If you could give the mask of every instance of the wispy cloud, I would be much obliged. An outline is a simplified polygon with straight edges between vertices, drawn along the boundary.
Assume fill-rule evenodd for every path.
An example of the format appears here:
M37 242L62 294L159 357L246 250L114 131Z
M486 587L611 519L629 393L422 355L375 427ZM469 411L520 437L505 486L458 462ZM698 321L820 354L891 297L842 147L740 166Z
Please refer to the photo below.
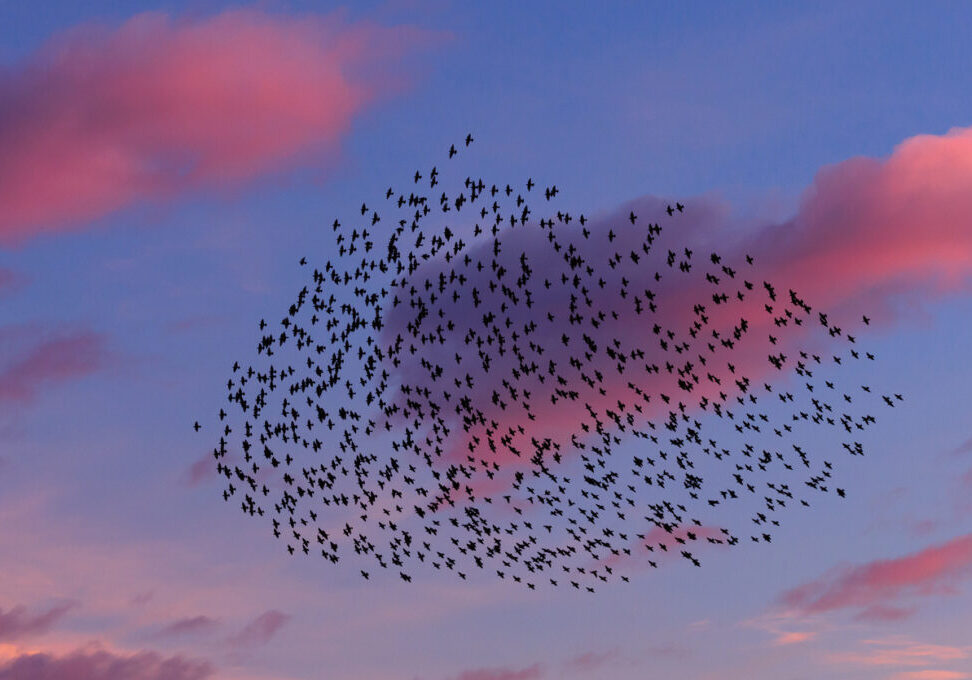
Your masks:
M76 607L77 603L72 601L59 604L51 607L42 612L30 614L24 606L18 606L5 611L0 607L0 641L14 640L47 632L55 623L61 619L72 609Z
M206 480L216 476L216 463L213 458L211 453L207 452L189 466L184 472L182 476L182 481L188 486L195 486Z
M781 604L804 614L815 614L838 610L855 610L860 618L875 620L896 620L907 617L912 612L898 601L905 598L919 598L955 592L959 583L972 576L972 534L968 534L902 557L874 561L860 565L839 567L817 579L786 591L778 598Z
M5 268L0 268L0 296L6 295L22 284L22 277L17 274L13 271Z
M89 330L49 331L24 327L0 329L0 402L31 402L42 387L87 375L106 365L109 356L104 336Z
M884 639L865 639L857 643L855 651L845 652L832 652L825 655L826 662L840 666L873 669L884 669L897 671L889 677L898 680L948 680L971 677L965 672L960 670L941 668L959 662L963 662L970 657L970 648L944 645L921 643L902 637L893 637Z
M157 637L167 637L201 633L210 631L217 626L217 622L214 618L203 615L183 618L175 621L165 626L157 633Z
M266 644L286 623L291 617L288 615L276 610L268 610L247 624L238 632L228 639L228 643L235 648L247 648Z
M578 655L568 660L565 664L566 669L573 672L590 673L596 671L606 664L616 660L618 653L617 649L604 652L598 652L588 651Z
M935 669L926 669L915 671L906 671L894 674L890 680L964 680L972 677L969 673L958 671Z
M953 449L952 454L956 456L959 456L967 454L972 453L972 438L970 438L958 446Z
M761 630L772 635L771 645L776 647L794 645L811 641L818 637L820 629L826 625L819 621L810 622L803 618L795 616L793 612L785 611L781 612L768 612L756 617L743 620L738 624L742 626Z
M43 653L30 653L17 656L0 666L0 677L4 680L72 679L85 680L203 680L212 676L215 668L207 661L178 656L164 657L155 652L145 651L130 655L124 655L102 650L79 650L62 656Z
M539 664L534 664L530 666L522 669L500 668L486 668L462 671L459 675L454 676L449 680L537 680L544 676L543 667Z

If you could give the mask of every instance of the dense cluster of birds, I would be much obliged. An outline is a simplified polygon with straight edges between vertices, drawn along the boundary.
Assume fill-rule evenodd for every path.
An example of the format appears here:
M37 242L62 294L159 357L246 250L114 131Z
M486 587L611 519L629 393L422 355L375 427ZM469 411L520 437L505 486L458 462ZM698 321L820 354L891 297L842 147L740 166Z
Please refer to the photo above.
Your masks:
M318 554L332 563L351 560L366 580L380 568L410 582L417 569L444 570L464 579L485 573L533 587L550 584L589 590L615 577L627 581L633 568L656 567L667 553L700 565L700 545L739 543L735 532L699 518L709 512L724 522L740 506L756 528L749 539L768 543L786 505L810 506L809 493L836 491L832 464L797 438L801 431L832 452L823 429L836 433L847 454L863 455L860 433L877 420L864 410L871 387L839 388L834 374L846 359L874 359L847 333L791 290L785 293L757 278L750 254L736 262L697 249L678 230L683 203L641 202L655 215L618 214L593 220L555 209L558 187L541 188L530 178L517 186L468 177L449 195L439 187L446 177L434 166L411 177L403 191L388 186L380 209L363 203L352 225L335 220L325 232L335 239L328 257L299 259L312 274L278 324L261 320L255 358L233 362L214 455L226 502L235 498L246 515L267 518L290 554ZM903 397L888 393L882 401L892 407Z

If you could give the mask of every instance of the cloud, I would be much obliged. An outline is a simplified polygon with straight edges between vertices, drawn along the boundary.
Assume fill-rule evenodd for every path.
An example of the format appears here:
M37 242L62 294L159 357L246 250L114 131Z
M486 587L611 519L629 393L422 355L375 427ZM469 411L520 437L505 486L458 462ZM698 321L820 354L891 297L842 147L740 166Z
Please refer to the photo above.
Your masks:
M18 606L6 611L0 608L0 641L13 640L34 635L38 635L46 632L69 611L77 606L77 602L66 602L52 607L38 614L29 614L23 606Z
M964 442L953 450L953 455L958 456L964 455L972 452L972 438L969 438Z
M820 630L819 622L815 622L818 630L792 630L797 618L792 612L768 612L759 616L741 621L740 625L761 630L772 635L771 644L775 647L793 645L808 642L818 637ZM807 621L800 621L800 625L806 627Z
M892 606L881 604L874 604L863 609L853 618L858 621L869 622L890 622L903 620L909 617L915 613L915 608L909 608Z
M458 675L450 679L453 680L537 680L544 675L543 669L540 664L534 664L528 667L518 670L506 668L487 668L464 671Z
M187 468L182 477L183 481L186 485L191 487L199 484L206 480L216 476L216 465L211 453L206 453Z
M208 631L217 626L217 621L209 616L201 615L197 616L182 618L164 627L157 633L157 637L168 637Z
M154 591L146 591L135 594L131 597L129 601L133 606L143 606L149 602L154 596Z
M816 637L816 633L811 631L792 631L788 632L782 632L774 639L773 644L779 646L795 644L808 641Z
M740 318L748 319L751 328L728 356L738 372L756 382L778 374L767 361L768 350L794 356L793 348L827 347L835 340L820 335L816 312L826 310L833 324L857 334L866 313L875 329L897 322L909 303L930 301L968 289L972 278L972 230L967 228L972 209L972 128L956 129L943 136L920 135L902 142L887 159L853 158L821 169L803 194L795 214L782 222L760 223L734 217L727 203L708 196L685 200L685 213L672 219L663 213L669 200L646 195L590 220L591 239L582 238L580 224L557 226L562 241L573 243L582 265L597 265L597 275L578 286L534 286L533 305L507 303L506 296L494 293L495 304L468 314L472 287L484 292L497 275L487 266L480 272L464 269L467 281L458 300L446 295L428 306L429 320L441 313L456 324L440 348L443 358L461 354L472 361L444 361L438 385L472 379L473 387L463 390L475 408L474 415L443 408L454 436L448 444L452 461L465 458L471 444L524 426L512 440L519 450L532 451L531 440L559 442L582 422L591 422L587 403L608 423L606 410L641 401L628 384L634 383L653 396L660 393L688 399L678 384L681 375L640 369L647 362L683 361L702 353L712 359L705 369L731 387L729 372L704 348L708 337L674 336L689 347L678 357L660 352L653 326L678 330L692 326L694 303L711 301L713 287L701 274L715 269L730 297L729 305L705 305L711 328L730 331ZM470 337L485 341L483 317L488 311L516 330L553 312L556 321L544 327L544 352L541 358L521 348L527 365L536 358L537 369L515 381L520 394L529 389L533 421L528 422L517 398L503 383L520 365L512 350L480 369ZM472 261L497 262L514 280L521 270L520 256L525 253L535 282L567 270L541 230L516 228L501 232L502 252L493 258L491 238L468 248ZM791 288L813 307L813 323L779 330L762 308L769 300L758 284L770 280L782 294L774 313L782 315ZM617 319L608 314L596 330L584 318L582 326L598 350L579 369L569 363L586 349L579 326L566 312L573 292L583 314L621 309ZM641 252L641 230L626 228L629 211L639 216L639 222L658 220L664 229L652 247L653 255L633 265L625 255ZM402 354L396 377L405 385L431 385L425 354ZM382 343L393 344L397 335L406 335L415 310L406 303L387 311ZM433 259L419 268L408 282L421 291L423 281L449 275L455 264ZM664 266L664 253L670 248L680 257L683 246L696 253L692 275ZM658 312L634 315L632 298L647 288L656 294ZM557 396L558 382L551 378L541 385L551 361L577 398ZM714 249L739 273L732 282L707 260ZM687 407L719 390L704 380L695 385ZM745 277L758 287L741 302L731 299ZM666 407L653 398L640 421L665 415ZM644 360L629 360L623 373L615 367L634 349L644 349ZM601 266L617 252L623 260L610 270ZM628 278L628 298L619 301L622 275ZM784 335L773 351L767 333ZM618 338L624 342L615 352L606 352ZM396 404L404 408L408 395L398 394ZM744 263L747 253L756 259L752 269ZM579 292L582 286L589 292L589 307ZM613 242L603 237L611 228L617 233ZM656 268L664 273L660 283L653 278ZM597 382L584 384L597 372ZM584 267L567 272L568 279Z
M826 658L830 663L876 668L889 666L904 667L926 666L932 664L945 664L969 658L969 647L919 643L908 639L895 637L887 639L865 639L858 644L865 648L860 651L828 654ZM894 677L937 677L933 675L922 676L923 673L950 673L955 671L930 670L908 671L914 675L900 674Z
M179 656L163 657L154 652L141 652L127 656L101 650L91 651L79 650L63 656L56 656L44 653L23 654L0 666L0 680L202 680L212 676L214 670L210 662Z
M568 670L577 672L588 673L595 671L604 665L613 661L617 658L618 654L617 650L611 650L606 652L597 652L589 651L578 655L568 660L565 665Z
M966 224L972 208L972 128L956 128L941 136L919 135L903 141L886 160L858 157L821 169L803 196L797 214L785 223L763 229L751 243L776 270L775 275L791 282L826 306L873 308L879 322L892 319L894 298L904 294L929 298L967 289L972 271L972 234Z
M58 331L41 331L26 327L0 329L0 402L31 402L40 388L90 374L107 364L108 353L104 336L88 330Z
M0 296L6 295L20 286L23 282L21 277L13 271L4 268L0 268Z
M386 27L364 22L348 24L339 12L328 16L273 14L254 9L233 9L203 19L181 20L156 11L138 14L116 28L88 23L55 36L23 62L0 71L0 240L15 242L39 233L71 229L142 200L166 200L198 189L235 187L264 174L329 160L357 114L378 99L404 87L405 75L395 68L403 53L434 40L431 34L406 26Z
M892 676L891 680L964 680L972 677L969 673L958 671L928 669L923 670L899 672Z
M266 644L285 623L290 619L289 615L276 610L268 610L243 627L240 631L228 639L229 645L239 648L246 648Z
M796 587L782 594L779 603L804 614L814 614L846 609L858 610L859 617L872 620L896 620L906 616L911 612L895 605L898 599L908 597L923 597L954 592L958 583L972 576L972 534L966 534L950 541L903 557L870 562L862 565L837 568L818 579Z

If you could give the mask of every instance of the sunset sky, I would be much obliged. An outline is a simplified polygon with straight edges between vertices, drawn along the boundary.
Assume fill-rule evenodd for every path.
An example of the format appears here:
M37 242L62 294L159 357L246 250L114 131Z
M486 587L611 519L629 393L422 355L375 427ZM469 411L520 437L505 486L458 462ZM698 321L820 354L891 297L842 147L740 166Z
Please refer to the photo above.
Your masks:
M972 680L972 247L972 4L956 2L469 2L394 0L347 5L278 0L242 5L216 1L56 0L44 3L0 2L0 680L645 680ZM754 252L766 278L789 282L817 306L874 322L858 334L878 359L855 375L905 397L867 433L867 456L839 457L844 499L824 495L809 511L791 513L769 543L702 549L703 569L673 559L591 594L556 588L530 592L501 581L428 578L363 581L354 570L287 554L262 525L222 500L208 440L191 429L222 406L230 364L254 353L259 318L279 319L306 278L296 261L334 257L329 225L438 162L471 131L476 140L461 159L483 176L558 185L571 209L600 217L679 200L690 232L728 252Z

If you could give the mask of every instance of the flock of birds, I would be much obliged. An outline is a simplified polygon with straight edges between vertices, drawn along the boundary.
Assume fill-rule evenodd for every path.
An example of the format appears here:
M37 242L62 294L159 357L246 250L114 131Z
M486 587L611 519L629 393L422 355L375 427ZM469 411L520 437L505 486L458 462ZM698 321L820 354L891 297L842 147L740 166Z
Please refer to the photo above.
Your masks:
M756 278L753 257L735 262L688 247L677 226L686 206L657 204L656 215L619 214L594 220L555 209L557 186L496 184L468 176L450 195L441 189L439 168L411 176L405 190L387 189L381 209L363 203L352 225L333 221L331 257L319 266L300 260L313 273L279 323L259 322L261 337L251 362L233 362L214 455L226 502L235 497L245 515L266 517L290 554L317 553L332 563L351 560L364 579L383 569L408 582L419 569L450 571L462 580L486 573L534 588L545 584L585 589L657 564L667 553L699 565L701 545L739 543L735 532L699 518L707 512L729 520L735 507L752 510L750 540L768 543L786 505L810 506L809 493L846 492L833 481L833 465L796 438L801 431L827 447L826 427L850 455L864 455L856 436L877 420L864 409L871 387L840 388L833 373L848 359L874 359L849 335L791 290L785 293ZM902 395L887 394L882 402L893 407ZM815 351L795 346L801 340L819 346Z

